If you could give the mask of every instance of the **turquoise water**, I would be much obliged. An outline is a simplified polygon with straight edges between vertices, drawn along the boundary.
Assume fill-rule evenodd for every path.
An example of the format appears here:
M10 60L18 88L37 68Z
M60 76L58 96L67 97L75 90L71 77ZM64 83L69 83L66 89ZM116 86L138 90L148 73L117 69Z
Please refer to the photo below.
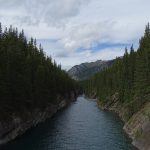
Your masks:
M122 129L123 127L123 123L116 114L109 112L101 111L97 106L96 102L87 100L83 97L79 97L78 100L63 110L59 112L53 117L45 122L38 125L37 127L33 128L19 138L7 144L0 147L0 150L136 150L131 144L131 142L127 136Z

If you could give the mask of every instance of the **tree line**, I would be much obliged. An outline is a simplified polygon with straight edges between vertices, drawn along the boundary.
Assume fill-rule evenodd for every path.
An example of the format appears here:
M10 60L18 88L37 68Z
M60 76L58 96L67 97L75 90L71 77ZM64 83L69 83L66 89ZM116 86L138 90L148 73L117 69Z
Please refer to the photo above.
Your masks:
M22 114L25 112L32 112L33 109L38 108L43 109L49 104L53 104L55 105L59 103L58 96L67 97L71 92L75 91L77 87L77 83L69 77L67 73L61 69L61 65L57 65L55 61L53 61L51 57L46 56L41 45L38 47L35 39L32 38L28 41L23 30L20 32L18 32L18 29L11 26L8 28L2 29L2 26L0 22L0 118L4 119L8 118L13 114Z
M125 52L123 57L120 57L116 58L115 62L112 67L111 67L100 72L96 74L91 78L83 83L85 90L86 94L92 95L95 93L101 104L106 104L111 96L116 93L120 94L119 95L119 101L127 108L129 113L128 115L130 116L141 108L145 102L150 101L150 27L149 22L146 26L144 35L143 35L139 41L139 46L136 52L133 47L132 45L129 53L127 48L125 48Z

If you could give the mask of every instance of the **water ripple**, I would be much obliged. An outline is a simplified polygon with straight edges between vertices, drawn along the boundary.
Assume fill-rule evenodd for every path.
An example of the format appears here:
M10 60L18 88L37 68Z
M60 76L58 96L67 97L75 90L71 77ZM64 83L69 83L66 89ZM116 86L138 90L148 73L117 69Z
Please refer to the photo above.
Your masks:
M131 145L130 139L128 139L126 134L122 131L123 124L119 118L115 114L108 112L101 111L97 106L96 102L87 100L83 97L79 97L77 101L64 110L56 114L54 117L39 125L31 131L27 133L20 138L5 145L0 147L0 150L132 150L136 149Z

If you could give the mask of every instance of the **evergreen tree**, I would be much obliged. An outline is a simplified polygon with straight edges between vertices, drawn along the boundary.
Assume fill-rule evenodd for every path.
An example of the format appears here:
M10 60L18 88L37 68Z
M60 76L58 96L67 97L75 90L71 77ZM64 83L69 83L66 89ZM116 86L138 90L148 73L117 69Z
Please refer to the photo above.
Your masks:
M95 92L101 103L105 104L109 101L111 96L116 93L120 94L119 95L119 100L122 105L126 106L129 111L128 110L129 116L130 116L141 108L145 102L149 101L150 85L150 27L149 22L146 26L144 36L140 39L139 46L137 52L134 51L133 44L130 49L130 53L129 54L127 48L125 48L125 52L123 57L121 58L116 58L116 60L112 67L109 68L99 72L90 79L89 80L82 83L82 84L85 88L85 92L90 95L92 96L93 91Z
M25 116L28 114L32 113L35 109L39 109L43 110L49 105L55 105L56 108L61 100L61 98L58 102L58 96L66 99L71 98L71 93L77 89L78 87L77 83L69 77L65 71L61 70L61 66L56 64L56 61L52 62L52 58L45 55L43 49L41 45L37 49L36 39L31 38L31 40L27 41L23 30L18 33L18 29L11 26L8 30L6 27L3 33L0 23L0 113L0 119L11 119L12 114L14 115Z

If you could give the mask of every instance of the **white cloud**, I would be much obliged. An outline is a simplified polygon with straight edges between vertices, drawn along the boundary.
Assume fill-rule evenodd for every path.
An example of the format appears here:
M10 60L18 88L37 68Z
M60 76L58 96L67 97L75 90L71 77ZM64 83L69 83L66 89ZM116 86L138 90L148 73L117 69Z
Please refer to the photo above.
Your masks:
M0 0L0 4L4 4L0 6L0 11L3 16L11 17L13 15L14 23L15 21L19 23L25 23L28 25L35 25L35 23L45 23L51 25L56 25L59 27L61 23L64 23L65 25L65 21L69 18L75 16L79 13L80 9L81 6L89 2L89 0L54 0L56 1L50 0L27 0L23 1L17 0L9 1L11 0Z
M45 50L48 55L52 55L59 63L61 62L63 66L69 66L77 64L84 61L93 61L97 59L110 59L123 54L124 49L123 51L122 47L111 48L107 48L93 52L90 48L99 43L128 43L136 45L138 44L138 40L143 33L145 24L150 20L150 10L149 8L150 4L150 0L112 0L114 1L106 0L31 0L33 1L27 0L23 1L19 0L0 0L1 5L0 6L0 19L3 24L8 26L11 24L20 28L24 28L25 32L28 37L32 36L37 38L39 42L41 42ZM76 50L83 48L86 49L81 52Z
M94 52L90 50L86 50L82 52L76 53L72 53L66 60L66 57L56 57L56 61L59 63L62 63L64 65L63 68L67 69L72 66L86 62L90 62L98 60L108 60L115 59L117 55L118 56L122 56L124 52L124 48L120 47L116 47L118 48L106 48L99 51Z

